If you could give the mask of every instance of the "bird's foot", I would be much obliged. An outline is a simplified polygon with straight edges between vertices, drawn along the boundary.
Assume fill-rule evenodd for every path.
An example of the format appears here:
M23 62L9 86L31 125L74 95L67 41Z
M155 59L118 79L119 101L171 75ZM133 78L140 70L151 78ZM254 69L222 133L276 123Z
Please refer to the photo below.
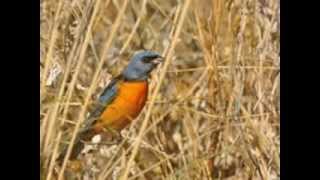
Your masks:
M119 144L121 142L122 138L121 134L117 131L115 129L109 128L104 128L103 131L103 133L101 133L102 140L101 143L105 145L110 145Z

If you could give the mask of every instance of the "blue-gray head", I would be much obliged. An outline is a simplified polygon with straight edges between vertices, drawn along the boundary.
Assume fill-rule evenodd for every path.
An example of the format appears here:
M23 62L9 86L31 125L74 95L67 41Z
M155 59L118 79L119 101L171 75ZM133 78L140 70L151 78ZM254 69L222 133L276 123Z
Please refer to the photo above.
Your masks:
M157 53L153 51L141 51L143 52L139 52L132 57L128 65L122 74L125 79L128 80L135 80L133 81L142 80L147 80L151 71L161 62L160 60L162 57Z

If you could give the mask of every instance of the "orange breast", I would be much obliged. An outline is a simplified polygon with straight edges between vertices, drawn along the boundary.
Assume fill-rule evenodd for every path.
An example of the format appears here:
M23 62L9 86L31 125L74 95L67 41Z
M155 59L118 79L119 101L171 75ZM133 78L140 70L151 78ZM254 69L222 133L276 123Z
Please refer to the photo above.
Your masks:
M108 106L101 116L101 121L95 125L100 129L102 125L102 127L110 127L117 130L121 130L130 123L130 121L137 117L141 111L145 104L147 98L148 90L148 82L122 82L119 86L118 90L118 94L114 101Z

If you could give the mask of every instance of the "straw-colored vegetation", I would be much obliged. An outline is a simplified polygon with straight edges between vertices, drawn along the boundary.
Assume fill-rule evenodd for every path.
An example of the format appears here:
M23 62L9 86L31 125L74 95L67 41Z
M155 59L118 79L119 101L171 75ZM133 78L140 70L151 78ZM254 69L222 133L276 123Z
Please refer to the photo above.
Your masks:
M41 126L40 151L41 179L111 179L134 180L181 179L185 180L204 179L280 179L280 129L279 125L280 57L279 0L173 0L169 1L151 0L41 0L40 22L41 30L40 68L41 86L40 116ZM120 72L134 53L142 49L149 49L157 51L166 57L164 63L152 73L148 102L139 117L128 127L121 132L121 141L117 144L109 145L105 142L88 144L76 163L64 161L61 167L54 161L63 147L73 142L76 134L99 94L112 78Z

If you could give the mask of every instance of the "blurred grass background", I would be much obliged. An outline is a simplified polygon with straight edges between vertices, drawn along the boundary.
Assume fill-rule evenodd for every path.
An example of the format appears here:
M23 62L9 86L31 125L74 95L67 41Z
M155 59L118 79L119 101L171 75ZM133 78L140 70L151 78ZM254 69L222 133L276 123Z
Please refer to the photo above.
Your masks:
M162 1L158 0L69 0L40 0L40 105L40 151L41 179L166 179L266 179L280 179L280 83L280 2L275 0L203 0L199 1L183 0ZM57 167L54 160L64 145L69 144L101 91L114 76L120 73L132 55L140 49L150 49L162 53L167 61L152 74L149 100L143 111L133 124L121 132L123 139L119 144L113 145L96 144L88 145L80 158L81 169L65 163L63 167Z

